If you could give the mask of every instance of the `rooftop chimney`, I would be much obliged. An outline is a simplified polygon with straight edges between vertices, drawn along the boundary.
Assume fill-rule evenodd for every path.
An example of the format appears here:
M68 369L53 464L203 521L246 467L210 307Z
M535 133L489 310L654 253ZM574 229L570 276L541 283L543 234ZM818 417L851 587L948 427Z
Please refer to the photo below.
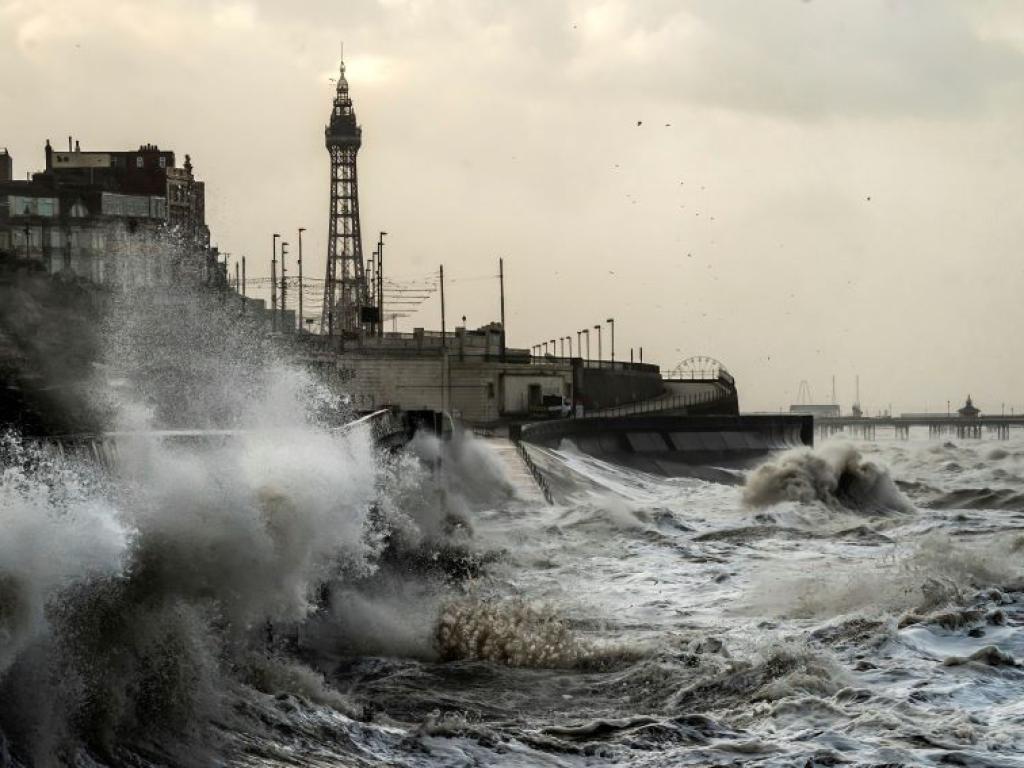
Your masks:
M13 161L6 147L0 155L0 182L13 180Z

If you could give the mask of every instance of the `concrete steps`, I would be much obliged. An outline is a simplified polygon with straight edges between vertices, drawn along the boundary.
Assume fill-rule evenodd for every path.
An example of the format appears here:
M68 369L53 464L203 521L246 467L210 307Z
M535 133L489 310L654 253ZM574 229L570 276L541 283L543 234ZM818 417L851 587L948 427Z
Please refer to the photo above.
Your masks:
M547 503L543 493L514 444L506 438L477 438L484 441L493 451L500 460L504 467L506 477L514 488L518 498L524 501L543 505Z

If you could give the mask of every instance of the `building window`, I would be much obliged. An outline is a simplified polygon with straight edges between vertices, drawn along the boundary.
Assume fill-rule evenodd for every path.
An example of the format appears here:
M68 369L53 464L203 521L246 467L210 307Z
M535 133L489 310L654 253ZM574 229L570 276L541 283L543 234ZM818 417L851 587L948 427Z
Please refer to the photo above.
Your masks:
M160 157L159 160L159 167L162 168L166 168L166 165L167 161L166 157Z
M143 168L144 161L142 156L137 156L136 161L136 167L139 168Z
M487 395L488 399L494 399L495 395L495 387L493 382L487 382Z

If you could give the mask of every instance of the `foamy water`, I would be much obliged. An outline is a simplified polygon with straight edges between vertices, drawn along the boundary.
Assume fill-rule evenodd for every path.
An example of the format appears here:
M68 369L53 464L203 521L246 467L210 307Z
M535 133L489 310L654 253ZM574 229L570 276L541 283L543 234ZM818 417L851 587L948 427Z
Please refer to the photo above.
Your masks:
M520 502L486 441L416 444L414 454L376 458L365 437L309 428L176 449L140 439L116 477L53 462L8 438L0 511L0 764L28 765L77 760L99 764L407 765L1021 765L1024 746L1024 502L1024 439L944 442L917 435L909 442L827 443L816 450L775 456L733 485L651 477L605 464L571 450L531 450L560 490L555 507ZM441 458L441 477L427 468Z
M504 454L483 440L419 438L401 455L377 455L364 431L334 429L346 415L338 394L289 362L218 304L196 299L183 312L173 296L168 302L130 301L105 332L93 398L119 434L112 464L102 468L58 457L10 432L0 440L0 766L301 765L489 766L722 765L1020 765L1024 738L1024 610L1024 440L842 442L777 456L749 472L721 473L722 483L648 476L598 461L572 449L530 450L557 497L555 506L540 504L505 476Z

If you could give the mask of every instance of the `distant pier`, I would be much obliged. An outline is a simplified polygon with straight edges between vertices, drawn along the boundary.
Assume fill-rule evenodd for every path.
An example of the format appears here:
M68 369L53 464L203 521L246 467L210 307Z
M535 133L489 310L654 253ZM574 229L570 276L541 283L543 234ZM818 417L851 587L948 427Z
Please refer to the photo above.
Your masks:
M1024 416L981 416L967 417L956 415L929 415L889 417L814 416L814 427L820 439L843 432L869 439L874 439L879 428L892 429L895 439L909 439L911 427L928 427L930 437L940 437L944 435L954 435L959 438L969 438L980 439L987 433L998 439L1009 439L1011 428L1018 427L1024 428Z

